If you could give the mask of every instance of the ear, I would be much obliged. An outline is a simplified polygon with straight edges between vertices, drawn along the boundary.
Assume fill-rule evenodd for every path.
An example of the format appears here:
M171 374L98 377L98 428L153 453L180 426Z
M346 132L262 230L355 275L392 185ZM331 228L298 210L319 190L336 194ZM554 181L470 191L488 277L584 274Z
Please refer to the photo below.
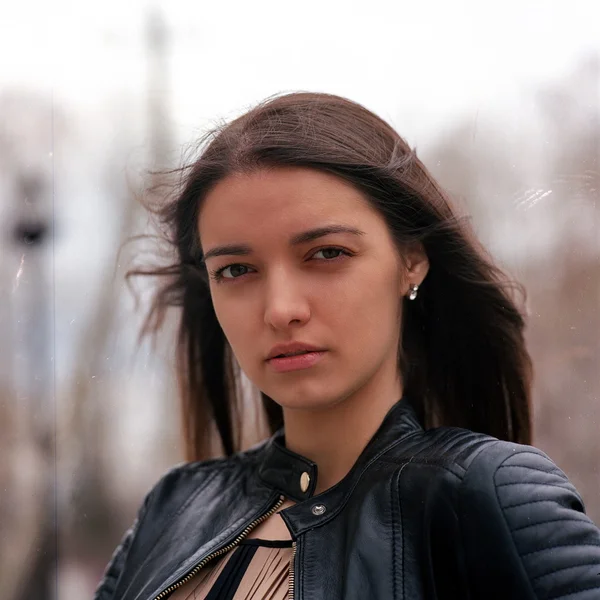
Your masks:
M408 294L410 285L414 284L421 285L429 270L429 260L425 250L421 242L414 242L404 249L402 256L405 270L402 285L401 293L403 296Z

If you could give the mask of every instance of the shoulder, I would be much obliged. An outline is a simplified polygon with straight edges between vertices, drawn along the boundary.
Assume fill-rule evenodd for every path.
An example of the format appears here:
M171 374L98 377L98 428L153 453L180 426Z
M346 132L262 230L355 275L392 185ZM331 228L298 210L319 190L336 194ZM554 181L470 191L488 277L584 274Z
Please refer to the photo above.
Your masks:
M392 451L397 460L431 464L443 467L452 467L461 481L466 479L465 486L476 484L478 478L491 479L501 484L537 476L537 480L546 479L551 473L560 481L566 480L566 475L543 451L532 446L501 440L486 434L456 427L439 427L426 430L422 430Z
M577 491L568 479L565 473L541 450L532 446L514 443L501 440L496 440L485 445L470 461L464 477L463 486L465 493L485 487L493 488L497 500L502 506L507 508L525 496L531 501L537 500L541 501L560 495L564 492L571 494L573 499L577 499L577 506L572 507L583 510L583 502Z
M215 487L216 494L222 487L233 483L248 472L249 468L259 460L260 453L266 443L266 440L246 450L238 452L231 456L214 458L206 460L189 462L181 462L171 467L161 476L148 493L144 501L144 508L156 506L163 510L168 505L179 505L190 500L199 493L209 487Z
M452 499L465 565L475 597L514 598L586 600L597 597L600 592L600 530L587 516L582 498L564 472L541 450L532 446L509 442L464 429L444 427L419 432L397 448L395 459L409 466L430 484L433 479L449 481L450 487L432 486L436 490L445 489Z
M571 511L567 518L577 520L580 514L587 521L583 499L565 474L546 453L536 447L502 440L483 434L460 428L442 427L425 431L414 439L408 451L412 463L425 463L442 467L453 472L459 507L464 513L472 516L479 511L484 519L496 514L512 530L519 531L532 523L537 516L544 518L560 506Z
M486 519L495 516L500 519L507 528L514 532L521 532L539 525L561 519L561 510L567 511L564 516L572 522L581 518L587 522L583 500L577 490L562 470L541 450L532 446L519 444L500 440L496 440L484 446L469 462L460 485L459 498L461 509L466 514L472 514L475 506L479 506Z
M157 537L163 530L161 523L164 525L166 519L178 514L204 491L209 490L217 497L224 486L247 472L247 467L257 460L265 442L261 442L252 448L232 456L194 462L183 462L175 465L166 471L146 494L132 525L124 534L119 544L115 550L96 589L94 599L114 598L117 584L123 572L131 554L139 557L140 553L145 554L148 548L153 546Z
M438 427L426 430L420 430L410 435L386 454L386 458L391 458L401 464L425 464L432 467L437 467L455 473L460 481L467 470L476 458L485 450L497 444L499 440L491 436L456 427Z
M594 523L587 517L581 496L562 470L542 451L534 447L498 440L489 440L479 451L471 455L458 488L456 509L461 528L467 563L471 565L475 580L485 587L487 581L496 579L510 597L527 590L528 598L590 598L600 591L600 532Z

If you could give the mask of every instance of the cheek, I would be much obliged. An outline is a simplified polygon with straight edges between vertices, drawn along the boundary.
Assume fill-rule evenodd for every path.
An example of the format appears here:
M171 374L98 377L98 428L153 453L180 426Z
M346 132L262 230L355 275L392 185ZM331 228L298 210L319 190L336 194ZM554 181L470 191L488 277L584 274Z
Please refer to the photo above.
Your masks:
M398 289L399 285L397 274L391 268L389 274L380 272L375 276L366 277L344 296L344 301L339 303L336 319L346 331L353 332L366 340L371 339L388 338L396 333L401 312L401 300Z
M399 294L400 286L398 274L393 266L382 267L372 263L361 270L357 277L348 282L343 296L345 305L353 306L355 311L369 314L373 312L384 310L388 312L391 307L395 307L400 299ZM363 318L367 314L361 314Z
M229 343L235 351L239 351L243 346L244 341L248 335L246 330L249 326L250 319L247 317L248 311L243 309L239 306L239 302L213 296L213 305L217 319Z

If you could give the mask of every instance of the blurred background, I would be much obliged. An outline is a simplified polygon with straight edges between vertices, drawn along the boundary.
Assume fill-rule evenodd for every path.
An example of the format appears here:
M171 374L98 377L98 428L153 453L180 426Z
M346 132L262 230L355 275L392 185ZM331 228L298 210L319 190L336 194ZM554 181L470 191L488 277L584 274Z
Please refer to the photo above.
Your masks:
M137 202L142 189L152 182L147 170L179 165L206 128L238 115L272 93L300 90L333 92L362 103L394 125L453 196L468 206L478 233L503 266L528 289L529 342L536 366L533 443L548 453L569 476L583 496L589 515L600 525L600 116L600 8L597 1L413 2L374 0L367 4L336 0L289 4L278 2L162 2L106 0L92 5L56 0L51 3L25 2L5 4L0 21L0 591L2 600L78 600L91 597L105 566L147 491L168 467L183 460L173 362L174 314L154 346L135 340L152 291L148 282L135 282L139 303L122 277L127 268L151 259L156 248L149 242L122 245L127 238L148 230L148 217Z

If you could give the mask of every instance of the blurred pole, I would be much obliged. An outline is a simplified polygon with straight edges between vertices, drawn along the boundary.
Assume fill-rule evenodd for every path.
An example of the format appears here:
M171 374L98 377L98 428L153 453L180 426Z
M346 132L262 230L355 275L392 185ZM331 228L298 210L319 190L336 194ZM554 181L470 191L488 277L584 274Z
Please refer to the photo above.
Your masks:
M55 599L57 558L55 439L56 429L54 386L54 334L53 261L51 237L52 215L43 213L38 195L52 196L52 183L45 189L37 185L36 173L17 174L17 217L10 233L12 246L21 259L13 278L10 294L13 358L13 382L15 409L21 416L19 434L23 452L33 458L37 480L27 494L37 500L37 507L32 507L39 515L41 527L33 531L27 570L22 573L25 578L18 598L48 600ZM28 469L27 460L17 454L16 459L24 462L17 468Z

